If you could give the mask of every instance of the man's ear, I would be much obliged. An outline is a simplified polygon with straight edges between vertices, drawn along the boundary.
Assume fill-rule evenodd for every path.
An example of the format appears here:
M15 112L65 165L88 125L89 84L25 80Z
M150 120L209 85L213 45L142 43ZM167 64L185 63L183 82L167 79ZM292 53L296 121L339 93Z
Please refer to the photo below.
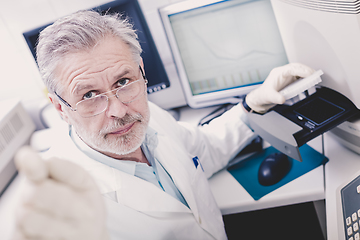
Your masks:
M64 112L63 107L64 106L60 103L55 94L49 93L48 92L48 97L53 105L54 105L55 109L58 111L61 116L61 118L69 124L70 124L69 119L66 112Z

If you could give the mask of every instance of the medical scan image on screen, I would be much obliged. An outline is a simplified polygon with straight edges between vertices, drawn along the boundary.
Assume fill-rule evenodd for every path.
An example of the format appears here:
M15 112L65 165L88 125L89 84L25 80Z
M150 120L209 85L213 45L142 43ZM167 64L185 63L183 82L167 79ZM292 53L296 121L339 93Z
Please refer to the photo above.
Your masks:
M169 16L172 28L191 89L193 95L197 95L212 92L257 84L265 80L272 68L289 63L288 61L280 34L270 1L252 1L236 0L234 1L223 1L173 14Z

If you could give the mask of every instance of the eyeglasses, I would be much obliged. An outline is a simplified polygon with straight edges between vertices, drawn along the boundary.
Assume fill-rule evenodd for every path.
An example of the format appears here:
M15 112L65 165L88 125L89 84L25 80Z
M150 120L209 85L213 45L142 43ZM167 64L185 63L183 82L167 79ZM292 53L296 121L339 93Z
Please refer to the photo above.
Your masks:
M120 101L125 104L128 104L140 98L145 93L146 89L147 80L140 66L139 66L142 76L142 78L131 82L121 87L115 89L84 100L79 101L76 105L75 109L55 92L55 94L59 99L62 102L73 111L77 111L79 115L85 118L91 117L100 114L105 111L108 107L108 98L115 96ZM111 93L115 92L115 94L108 97L107 94Z

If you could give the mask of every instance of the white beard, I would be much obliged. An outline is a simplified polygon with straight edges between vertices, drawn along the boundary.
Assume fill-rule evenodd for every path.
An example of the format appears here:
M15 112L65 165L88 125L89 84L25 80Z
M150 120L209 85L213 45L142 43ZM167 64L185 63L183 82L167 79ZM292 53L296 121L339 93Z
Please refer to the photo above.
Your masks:
M121 119L117 118L110 124L104 128L97 132L90 131L84 128L82 124L73 124L76 132L81 139L88 145L92 148L100 152L109 153L120 155L125 155L133 152L140 147L144 140L149 120L149 111L147 111L143 117L140 113L132 115L127 114ZM134 126L129 133L119 136L111 136L109 137L108 133L114 131L120 127L133 122L136 122Z

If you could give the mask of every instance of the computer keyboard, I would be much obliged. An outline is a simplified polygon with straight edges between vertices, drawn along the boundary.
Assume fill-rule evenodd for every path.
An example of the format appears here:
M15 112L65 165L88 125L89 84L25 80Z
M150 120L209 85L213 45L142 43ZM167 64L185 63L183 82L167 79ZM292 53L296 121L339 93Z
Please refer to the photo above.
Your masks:
M345 239L350 240L360 240L360 233L359 229L360 223L360 176L358 176L345 186L341 190L341 199L342 205L345 235Z

